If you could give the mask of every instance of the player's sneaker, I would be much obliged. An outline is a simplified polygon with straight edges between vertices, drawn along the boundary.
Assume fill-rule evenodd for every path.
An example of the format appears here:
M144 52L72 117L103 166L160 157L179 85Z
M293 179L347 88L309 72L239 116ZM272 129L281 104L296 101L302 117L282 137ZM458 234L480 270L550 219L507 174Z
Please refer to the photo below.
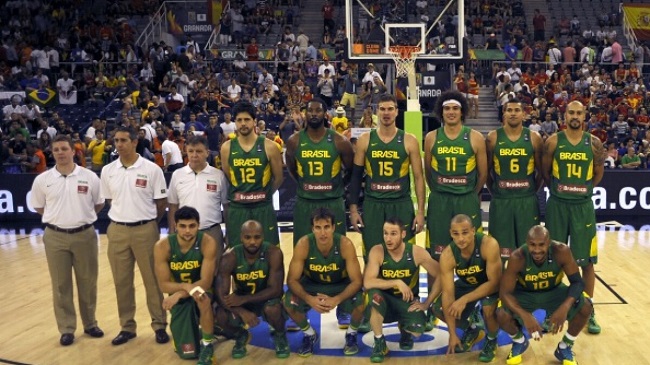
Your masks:
M250 334L248 330L242 329L239 333L235 335L235 344L232 349L231 356L234 359L240 359L246 356L247 352L246 346L250 339Z
M479 361L488 363L489 362L493 361L496 355L497 344L497 340L496 338L494 339L487 339L482 350L481 351L479 355Z
M273 339L275 348L276 358L285 358L289 357L290 353L290 349L286 335L286 331L281 333L276 331L273 335Z
M457 352L465 352L470 351L474 344L480 341L485 335L483 331L478 327L468 327L464 332L462 338L461 336L461 341L460 348L458 347L456 348Z
M481 307L478 306L477 305L471 313L469 319L470 326L473 325L481 329L485 329L485 324L483 320L483 318L481 314Z
M433 309L429 309L427 312L427 318L425 324L425 332L428 332L434 329L438 322L438 318L434 315Z
M379 363L383 362L385 357L388 353L388 350L384 335L380 338L374 338L374 344L373 349L369 360L373 363Z
M365 333L363 334L370 332L371 328L370 326L369 319L368 319L364 317L359 326L357 329L357 332L360 333Z
M339 329L346 329L349 327L351 319L351 315L347 313L343 312L340 306L337 306L336 311L336 313L338 324Z
M359 350L357 340L357 336L358 335L349 333L345 335L344 355L352 355L357 354Z
M198 360L197 365L212 365L213 361L213 357L214 349L212 341L211 343L210 343L206 345L201 344L201 349Z
M587 330L588 328L588 333L593 334L599 334L601 331L601 327L597 322L595 318L595 311L592 311L591 315L588 321Z
M558 360L562 362L563 365L577 365L577 362L575 360L575 355L572 350L572 348L568 346L563 349L558 345L554 353L554 355Z
M313 335L304 335L303 337L302 344L298 351L298 355L302 357L308 357L312 355L313 353L314 345L318 339L318 334L316 333Z
M524 343L519 343L513 342L511 350L506 360L506 365L516 365L522 363L522 355L527 349L529 347L529 343L528 339L524 338Z
M290 318L286 321L286 331L291 332L297 332L301 330L299 326Z
M400 349L405 350L409 350L413 349L414 345L414 340L413 335L401 329L400 330L400 336L399 345Z

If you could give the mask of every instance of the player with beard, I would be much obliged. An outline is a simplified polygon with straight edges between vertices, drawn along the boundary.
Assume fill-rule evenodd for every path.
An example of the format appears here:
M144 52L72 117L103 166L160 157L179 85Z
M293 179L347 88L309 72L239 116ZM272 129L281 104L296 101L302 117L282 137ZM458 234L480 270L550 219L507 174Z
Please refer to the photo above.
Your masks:
M541 167L543 142L539 133L530 130L523 126L524 111L521 100L514 99L507 102L503 107L503 126L489 133L486 141L489 172L487 185L492 195L489 212L489 232L499 243L501 250L501 259L506 262L512 251L525 243L528 230L533 226L539 224L539 210L536 192L542 185Z
M224 334L234 336L235 344L232 350L231 357L238 359L247 355L246 345L250 339L248 328L258 326L260 316L269 323L271 330L276 352L276 357L285 358L291 355L284 326L284 314L281 301L283 292L284 274L283 254L280 249L265 241L263 227L258 221L249 220L242 224L240 241L223 254L215 283L216 298L219 305L216 311L216 324ZM231 294L231 281L234 286Z
M234 105L233 111L237 133L236 137L224 143L221 148L222 164L222 169L230 181L228 196L229 202L226 217L226 234L229 246L239 244L240 230L243 223L248 220L257 220L264 228L265 236L269 242L275 245L279 245L279 236L276 216L272 203L273 193L281 186L283 179L282 157L276 143L256 133L255 128L257 123L256 119L255 108L250 102L240 102Z
M170 328L174 339L175 349L181 358L192 358L199 357L199 365L212 365L214 318L212 308L212 284L217 262L217 242L211 236L199 231L200 217L198 210L188 206L184 206L174 212L175 232L156 242L154 249L154 265L157 281L162 291L169 294L163 301L162 308L171 312ZM201 350L197 347L199 338L199 323L202 333Z
M594 294L595 278L594 266L597 262L598 252L595 209L592 201L593 189L602 179L604 172L604 154L602 142L595 136L583 130L586 111L584 105L578 101L572 101L567 106L565 113L565 121L567 121L567 129L551 136L545 141L543 157L543 172L545 181L550 190L550 196L546 208L546 226L551 233L551 239L563 242L568 242L576 262L581 269L585 285L585 291L592 299ZM588 326L588 332L594 334L600 333L601 329L592 311Z
M308 103L306 112L307 116L306 128L292 135L287 142L286 162L290 176L297 181L297 200L294 207L293 243L294 247L302 237L311 233L309 217L316 208L326 208L334 212L336 218L335 229L338 234L345 235L347 230L346 223L344 196L345 192L344 175L348 175L351 169L354 154L351 143L341 135L325 126L327 120L325 114L327 106L321 99L315 98ZM349 326L350 320L349 314L343 314L337 306L337 317L340 329L345 329ZM294 326L290 323L290 330L295 330Z
M364 247L364 257L368 255L373 246L382 244L384 240L381 228L388 217L397 216L405 222L405 241L415 245L415 235L424 229L425 188L419 144L415 136L397 128L395 122L398 112L396 97L390 94L383 94L378 101L379 127L363 134L357 139L350 192L350 222L357 231L361 230ZM363 220L358 211L358 205L364 171L366 171L363 210ZM412 169L418 210L416 215L411 197L410 169Z

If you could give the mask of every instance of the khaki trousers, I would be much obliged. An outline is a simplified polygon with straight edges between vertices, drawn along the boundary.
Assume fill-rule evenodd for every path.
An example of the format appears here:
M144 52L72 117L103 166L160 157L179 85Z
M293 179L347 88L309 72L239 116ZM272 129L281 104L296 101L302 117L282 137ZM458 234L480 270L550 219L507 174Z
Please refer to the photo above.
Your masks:
M137 328L136 322L134 318L136 309L135 300L134 275L135 262L137 263L145 287L148 310L152 319L151 327L155 330L166 328L166 313L162 307L163 296L156 279L154 272L153 247L160 237L158 224L154 221L141 225L132 227L111 223L107 230L109 244L107 253L113 276L115 286L121 330L135 333Z

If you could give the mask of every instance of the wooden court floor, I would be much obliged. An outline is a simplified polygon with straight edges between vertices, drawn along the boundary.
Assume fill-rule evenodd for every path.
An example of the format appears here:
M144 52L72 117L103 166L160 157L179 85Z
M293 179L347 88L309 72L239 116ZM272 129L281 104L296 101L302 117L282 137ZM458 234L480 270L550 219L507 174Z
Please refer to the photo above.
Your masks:
M124 345L112 346L110 341L120 331L113 283L106 256L107 241L105 235L100 236L100 262L97 319L106 336L98 340L84 335L79 320L75 343L68 347L60 347L52 306L50 282L40 230L10 230L2 228L0 232L0 334L0 364L43 364L52 365L85 364L192 364L196 361L178 359L170 344L160 345L155 343L153 332L150 328L141 279L136 275L138 337ZM650 353L645 347L650 341L650 332L643 321L650 318L650 279L648 272L650 265L650 230L614 229L601 227L599 234L600 261L596 268L598 279L596 286L595 306L603 331L600 335L590 335L584 332L579 336L574 349L580 364L597 365L622 364L650 364ZM231 360L230 355L233 341L218 343L215 351L218 364L351 364L369 364L368 357L318 356L303 359L293 353L287 360L277 360L271 350L248 345L249 355L241 360ZM478 351L465 354L410 357L387 357L385 364L477 364ZM552 354L562 335L544 337L542 341L533 343L524 356L524 365L559 364ZM291 254L291 233L282 233L282 246L287 267ZM510 344L498 348L496 363L504 364ZM336 329L329 333L321 333L321 337L344 336L344 331ZM357 233L350 233L350 237L358 244L361 240ZM420 244L424 237L418 237Z

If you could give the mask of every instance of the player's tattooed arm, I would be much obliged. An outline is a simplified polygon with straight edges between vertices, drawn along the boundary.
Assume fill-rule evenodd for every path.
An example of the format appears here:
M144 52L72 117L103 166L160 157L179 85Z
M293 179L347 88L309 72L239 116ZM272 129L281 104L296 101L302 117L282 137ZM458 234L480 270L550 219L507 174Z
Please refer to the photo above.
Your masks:
M606 156L606 152L602 143L596 136L592 136L592 149L594 157L593 164L593 185L596 186L600 183L604 174L604 163Z

